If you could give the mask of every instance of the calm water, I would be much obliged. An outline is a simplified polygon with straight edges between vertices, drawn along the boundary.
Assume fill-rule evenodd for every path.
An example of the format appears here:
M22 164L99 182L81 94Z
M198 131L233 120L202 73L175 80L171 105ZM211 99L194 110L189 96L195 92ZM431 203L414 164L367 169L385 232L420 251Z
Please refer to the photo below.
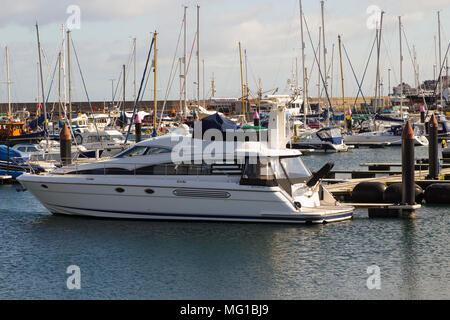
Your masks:
M445 299L450 299L450 207L426 206L417 211L415 220L368 219L366 210L357 210L352 221L334 224L312 226L224 223L200 223L99 220L50 215L29 192L16 192L16 186L0 186L0 298L5 299ZM341 154L305 156L303 161L314 170L329 161L334 161L338 169L359 168L359 162L400 161L400 148L363 149ZM68 290L66 268L70 265L78 265L81 271L81 290ZM366 283L368 277L367 266L378 265L381 273L381 289L368 290ZM427 148L416 148L417 157L426 157Z

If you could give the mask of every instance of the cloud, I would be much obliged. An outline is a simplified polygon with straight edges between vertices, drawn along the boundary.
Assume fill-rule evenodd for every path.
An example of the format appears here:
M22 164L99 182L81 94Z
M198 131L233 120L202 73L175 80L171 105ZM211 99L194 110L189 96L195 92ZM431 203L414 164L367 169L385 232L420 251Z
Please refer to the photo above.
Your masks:
M82 21L94 22L111 20L119 18L124 19L146 15L157 12L165 8L169 5L169 1L159 0L134 0L130 1L116 0L79 0L75 2L72 0L32 0L26 1L22 0L2 0L2 6L9 9L0 11L0 26L13 25L24 25L28 26L33 25L37 21L43 25L53 23L63 23L68 17L67 8L72 5L78 5L81 11Z

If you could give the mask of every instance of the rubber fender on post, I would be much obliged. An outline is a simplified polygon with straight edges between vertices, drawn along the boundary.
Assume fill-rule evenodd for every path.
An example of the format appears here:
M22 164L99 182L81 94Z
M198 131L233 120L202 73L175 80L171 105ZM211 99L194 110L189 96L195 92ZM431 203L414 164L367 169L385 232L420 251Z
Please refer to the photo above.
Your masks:
M383 203L383 197L386 186L384 183L378 182L361 182L356 185L352 192L351 196L352 202L359 203Z
M389 185L384 192L384 202L398 204L402 202L402 184L401 182L399 183L394 183ZM415 185L415 202L418 204L422 203L424 196L424 192L422 188L416 184Z
M450 202L450 184L436 183L437 184L432 184L427 187L424 194L426 203L433 204L449 204Z

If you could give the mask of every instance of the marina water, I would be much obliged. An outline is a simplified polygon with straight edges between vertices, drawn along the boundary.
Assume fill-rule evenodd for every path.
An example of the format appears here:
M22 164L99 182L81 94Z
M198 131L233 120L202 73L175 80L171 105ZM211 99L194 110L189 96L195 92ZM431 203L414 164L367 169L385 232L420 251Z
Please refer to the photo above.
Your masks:
M17 185L0 187L0 299L450 299L450 207L425 205L417 211L415 220L391 219L368 219L367 209L357 209L353 220L340 223L310 226L281 224L179 222L117 220L77 218L52 215L28 192L16 192ZM358 166L362 162L400 162L401 148L392 147L381 149L357 149L341 154L323 154L303 156L304 163L314 171L329 161L335 161L335 169L365 169ZM76 264L80 269L80 290L68 290L66 267ZM368 267L376 265L380 271L380 289L369 289L367 283L369 276ZM427 148L416 147L416 158L427 158Z

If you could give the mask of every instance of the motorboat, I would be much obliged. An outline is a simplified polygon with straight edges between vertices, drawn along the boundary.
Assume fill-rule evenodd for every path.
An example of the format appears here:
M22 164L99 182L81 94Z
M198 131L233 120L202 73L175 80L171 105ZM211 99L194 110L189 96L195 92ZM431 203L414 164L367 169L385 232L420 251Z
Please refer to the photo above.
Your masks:
M77 146L81 146L85 148L84 152L80 152L80 157L85 157L90 158L97 157L110 157L115 155L121 152L125 149L130 146L130 142L125 145L125 139L122 133L117 130L113 129L108 129L106 130L87 130L79 131L75 133L75 142Z
M28 190L52 213L59 214L111 218L210 221L291 223L325 223L352 219L354 207L342 205L331 195L321 183L322 179L332 168L332 163L325 164L322 169L312 174L304 164L299 150L284 148L290 138L285 135L286 119L282 107L272 112L267 141L236 141L200 138L173 134L156 137L143 141L107 160L63 167L46 174L25 174L18 178L23 188Z
M45 169L41 166L28 163L28 157L20 152L4 145L0 145L0 175L8 175L15 179L26 172L37 173L43 172Z
M350 134L344 135L344 143L348 145L381 144L388 146L401 146L402 142L402 134L403 126L399 124L392 125L389 129L384 130L364 132L356 134ZM415 146L428 146L428 140L425 135L425 128L423 124L413 124L413 127L415 135Z
M317 130L309 130L301 132L288 144L288 147L301 150L307 150L310 152L323 152L327 153L340 152L344 152L348 151L348 146L344 143L344 139L339 128L331 127L328 127Z
M60 145L59 141L51 140L43 140L39 143L26 143L16 144L13 149L20 152L28 157L30 161L53 161L60 162ZM71 146L71 157L74 162L77 159L80 153L81 152L86 151L86 149L77 147L78 146Z

